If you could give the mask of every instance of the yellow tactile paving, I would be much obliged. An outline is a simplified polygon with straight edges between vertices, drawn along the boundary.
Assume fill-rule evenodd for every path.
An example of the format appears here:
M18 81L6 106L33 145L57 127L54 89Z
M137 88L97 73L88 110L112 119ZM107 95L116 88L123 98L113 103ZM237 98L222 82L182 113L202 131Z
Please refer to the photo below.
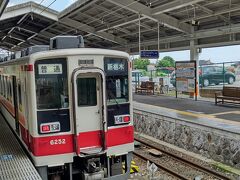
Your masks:
M211 114L209 115L213 116L221 115L228 114L240 114L240 111L229 111L228 112L224 112Z

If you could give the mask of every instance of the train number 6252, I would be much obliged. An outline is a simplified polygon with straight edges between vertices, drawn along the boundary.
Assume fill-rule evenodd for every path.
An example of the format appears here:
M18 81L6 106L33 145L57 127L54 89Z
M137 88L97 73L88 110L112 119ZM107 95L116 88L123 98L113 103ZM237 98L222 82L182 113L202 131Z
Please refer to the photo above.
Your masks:
M50 145L55 145L66 144L66 139L55 139L50 141Z

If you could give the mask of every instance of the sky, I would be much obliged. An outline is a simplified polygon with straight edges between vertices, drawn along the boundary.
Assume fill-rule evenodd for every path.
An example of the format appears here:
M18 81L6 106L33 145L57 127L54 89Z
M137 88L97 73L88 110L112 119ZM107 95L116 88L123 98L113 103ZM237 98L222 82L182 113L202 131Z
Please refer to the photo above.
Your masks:
M203 48L202 51L199 56L199 60L212 60L210 61L214 63L223 62L229 62L240 61L240 53L237 52L240 52L240 45L236 45L234 46L230 46L211 48ZM188 50L184 51L177 51L164 53L160 53L160 59L164 57L165 56L171 56L174 60L179 61L189 60L190 56L190 51Z
M56 0L49 8L59 11L61 11L67 7L71 4L77 0ZM8 7L11 6L18 4L24 3L30 1L28 0L10 0L8 6ZM51 4L54 0L30 0L33 1L39 4L40 3L42 2L42 5L47 6Z
M240 61L240 50L240 45L235 45L237 46L229 46L213 48L206 48L202 49L202 52L199 57L200 60L212 60L210 61L214 63L221 62L225 62ZM59 11L63 10L77 0L31 0L39 4L40 3L42 2L42 5L47 6L53 2L54 1L55 1L49 8ZM174 60L178 61L189 60L190 58L190 52L188 51L174 51L176 52L160 53L160 59L164 57L165 56L169 56L173 57ZM8 6L10 6L26 2L30 1L28 0L10 0Z

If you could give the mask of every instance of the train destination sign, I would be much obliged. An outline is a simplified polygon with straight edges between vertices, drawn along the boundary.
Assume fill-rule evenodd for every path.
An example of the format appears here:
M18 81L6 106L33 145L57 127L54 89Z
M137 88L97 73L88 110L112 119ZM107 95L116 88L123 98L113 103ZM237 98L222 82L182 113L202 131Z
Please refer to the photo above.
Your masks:
M158 59L159 57L159 52L156 50L151 50L153 51L147 50L141 51L141 55L140 53L141 58Z
M107 70L110 71L124 71L125 69L125 64L121 62L116 62L114 63L108 63L107 66Z
M62 64L39 64L38 67L38 71L40 75L51 74L62 74Z

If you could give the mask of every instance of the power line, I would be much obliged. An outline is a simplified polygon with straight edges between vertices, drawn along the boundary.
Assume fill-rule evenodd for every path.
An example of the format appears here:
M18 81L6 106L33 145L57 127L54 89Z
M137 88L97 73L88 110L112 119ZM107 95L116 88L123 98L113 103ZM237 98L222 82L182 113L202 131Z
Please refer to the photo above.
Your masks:
M58 0L53 0L51 3L40 12L40 15L53 4ZM44 0L42 0L42 1L43 1Z
M40 6L45 0L42 0L38 5L39 8ZM32 11L35 12L33 11L37 9L37 8L36 6L35 9Z

